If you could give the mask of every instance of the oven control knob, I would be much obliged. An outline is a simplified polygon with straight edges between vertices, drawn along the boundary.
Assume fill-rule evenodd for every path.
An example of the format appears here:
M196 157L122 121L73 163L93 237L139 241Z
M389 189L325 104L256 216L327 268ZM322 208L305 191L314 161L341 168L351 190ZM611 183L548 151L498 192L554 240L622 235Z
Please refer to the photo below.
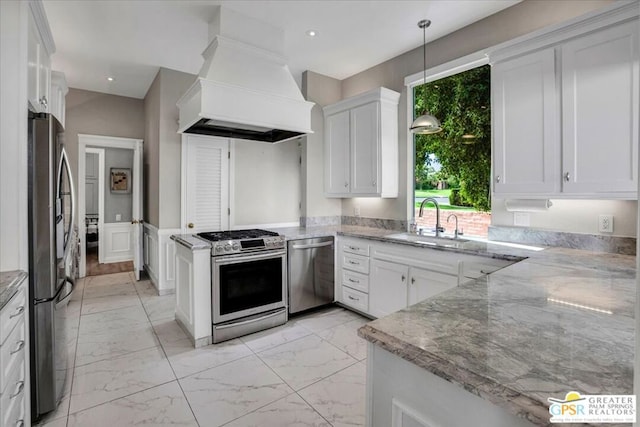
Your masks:
M223 251L223 250L222 246L216 246L216 250L215 248L216 252L218 252L219 253Z
M231 246L228 242L224 247L224 250L227 252L231 250Z
M238 242L234 243L232 247L234 251L235 250L236 251L240 249L240 247L238 243L236 243Z

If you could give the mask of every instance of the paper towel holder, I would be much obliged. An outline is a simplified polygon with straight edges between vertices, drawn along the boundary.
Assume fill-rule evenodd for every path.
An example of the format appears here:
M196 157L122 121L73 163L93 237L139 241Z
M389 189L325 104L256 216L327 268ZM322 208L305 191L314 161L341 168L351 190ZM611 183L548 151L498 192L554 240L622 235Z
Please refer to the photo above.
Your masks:
M554 204L548 199L505 199L505 207L508 212L540 212L547 211Z

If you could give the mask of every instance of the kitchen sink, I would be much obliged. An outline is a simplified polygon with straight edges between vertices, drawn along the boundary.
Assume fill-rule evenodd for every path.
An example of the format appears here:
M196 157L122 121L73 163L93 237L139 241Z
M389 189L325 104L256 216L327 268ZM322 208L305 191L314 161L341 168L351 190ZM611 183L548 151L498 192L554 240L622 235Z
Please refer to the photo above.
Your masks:
M391 239L407 241L425 245L446 247L461 248L463 244L469 241L469 240L447 236L440 236L438 237L426 235L421 235L413 233L399 233L397 234L388 235L384 237Z

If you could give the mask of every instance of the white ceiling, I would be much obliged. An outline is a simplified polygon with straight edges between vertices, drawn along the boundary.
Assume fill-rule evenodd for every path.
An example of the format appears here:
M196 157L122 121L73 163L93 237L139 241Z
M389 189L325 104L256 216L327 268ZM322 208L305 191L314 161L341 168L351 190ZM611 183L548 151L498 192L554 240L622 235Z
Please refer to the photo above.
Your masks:
M210 1L134 0L44 0L45 9L56 45L56 51L52 59L52 69L64 72L70 87L143 99L160 66L197 75L203 62L201 54L208 42L208 24L218 4L281 28L285 31L285 54L294 77L299 81L305 69L336 78L343 79L405 52L422 45L422 31L416 26L419 19L428 18L433 22L427 30L427 41L436 39L519 2L521 0L431 0L415 1L351 0L321 1L285 0L271 1L249 0ZM310 29L316 30L320 34L313 39L304 33ZM108 75L116 80L108 83Z

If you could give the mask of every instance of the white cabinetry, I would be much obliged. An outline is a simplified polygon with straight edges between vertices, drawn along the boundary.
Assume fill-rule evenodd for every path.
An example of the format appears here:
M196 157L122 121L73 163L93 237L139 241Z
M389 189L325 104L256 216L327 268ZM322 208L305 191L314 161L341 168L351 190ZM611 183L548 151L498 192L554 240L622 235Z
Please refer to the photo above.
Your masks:
M50 92L51 98L50 107L50 111L58 120L62 125L63 129L65 127L66 113L66 95L68 92L68 88L65 76L63 72L51 71L51 88Z
M492 69L492 85L493 137L494 137L493 158L494 190L496 194L509 193L555 193L559 188L559 137L558 122L559 116L555 72L555 49L547 49L494 65Z
M325 196L330 197L397 197L398 193L398 102L400 94L385 88L380 88L349 98L328 106L324 107L325 131Z
M50 108L51 62L50 57L55 51L55 47L43 7L40 2L29 2L30 10L28 25L27 57L28 63L27 77L28 83L28 101L31 109L36 112L50 112Z
M436 250L406 245L387 243L357 238L339 236L337 242L336 299L343 304L374 317L382 317L417 303L453 288L462 283L479 278L513 263L513 261Z
M338 268L336 272L336 300L363 313L369 313L369 243L360 239L339 238L338 243Z
M605 197L610 195L637 198L638 132L638 22L632 22L585 36L561 45L562 67L562 106L563 128L562 134L563 182L563 193L590 193Z
M175 270L176 278L176 305L175 318L182 327L189 335L193 343L197 347L211 344L212 332L211 301L211 249L192 249L176 242Z
M405 265L374 259L372 262L370 287L369 312L373 317L383 317L397 311L407 307L408 300L407 279L409 272L409 267Z
M492 86L493 130L493 192L498 197L610 198L637 199L638 101L638 27L635 21L597 30L587 34L571 34L542 49L519 56L526 47L505 60L500 52L493 53Z
M0 412L1 416L0 426L13 426L28 425L29 399L27 395L28 389L28 360L27 355L28 341L26 292L27 280L25 279L17 292L0 312Z
M201 231L222 230L228 230L229 224L229 140L215 137L187 134L182 135L182 228L185 233L196 233Z

